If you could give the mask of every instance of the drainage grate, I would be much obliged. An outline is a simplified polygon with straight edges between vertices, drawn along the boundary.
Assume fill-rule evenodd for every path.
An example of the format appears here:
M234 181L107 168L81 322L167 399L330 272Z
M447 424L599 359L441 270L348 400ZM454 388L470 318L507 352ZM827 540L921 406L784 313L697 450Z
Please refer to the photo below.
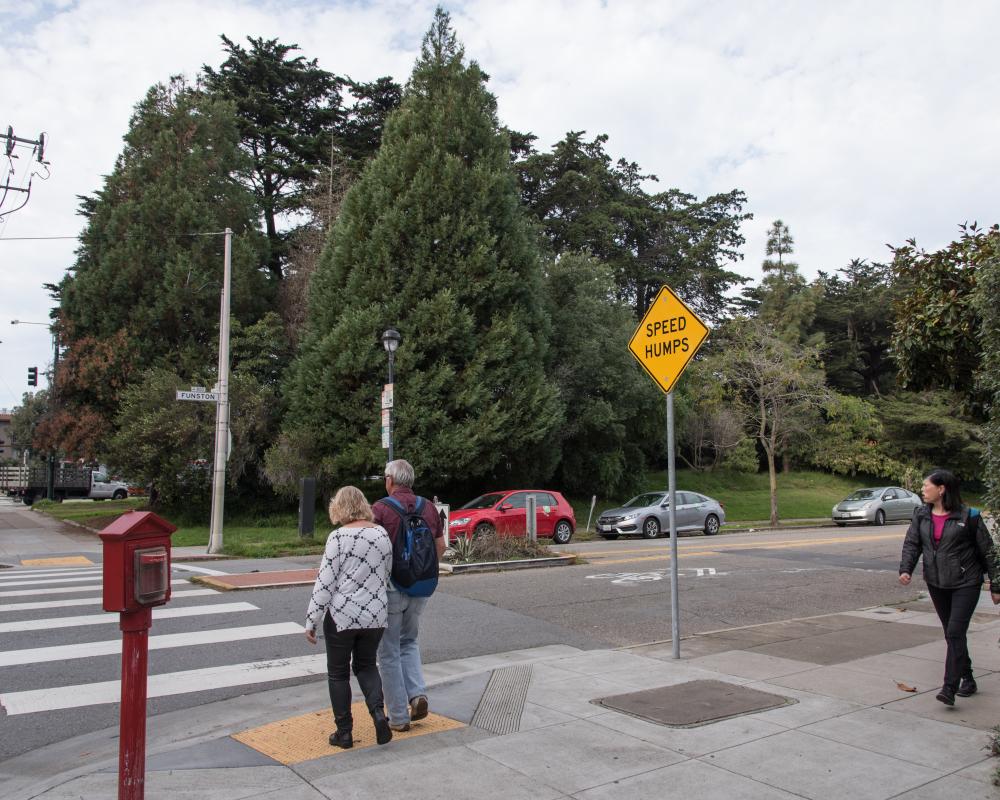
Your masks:
M502 735L518 731L532 672L531 664L523 664L494 670L472 719L472 724L480 728Z

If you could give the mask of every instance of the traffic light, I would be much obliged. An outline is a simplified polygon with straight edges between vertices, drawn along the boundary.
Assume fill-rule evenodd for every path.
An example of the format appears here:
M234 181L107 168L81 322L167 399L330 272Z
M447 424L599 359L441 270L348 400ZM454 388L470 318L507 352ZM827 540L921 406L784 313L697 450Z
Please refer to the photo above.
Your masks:
M38 372L37 367L28 367L28 386L37 386L38 378Z

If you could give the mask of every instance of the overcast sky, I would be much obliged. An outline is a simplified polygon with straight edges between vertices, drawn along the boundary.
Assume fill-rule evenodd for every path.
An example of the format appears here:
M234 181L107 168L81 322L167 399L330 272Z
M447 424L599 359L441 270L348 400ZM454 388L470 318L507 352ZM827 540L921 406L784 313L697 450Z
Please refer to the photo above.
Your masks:
M538 147L547 149L570 129L610 135L607 150L659 176L662 188L675 187L702 196L739 187L746 192L754 219L745 225L745 260L734 269L757 279L768 225L777 217L787 222L796 241L796 259L806 277L843 267L851 259L887 260L886 246L914 237L929 250L953 240L962 221L998 222L1000 113L996 33L1000 28L1000 2L838 2L543 0L445 2L467 54L489 73L503 123L539 136ZM364 81L388 74L405 83L433 14L434 0L341 2L313 0L79 0L0 0L0 125L25 138L48 137L49 179L35 178L28 206L0 221L0 316L0 408L19 404L30 365L44 371L51 360L51 343L45 327L8 324L12 318L45 323L52 304L42 284L58 282L73 259L73 240L13 241L17 237L76 236L81 229L76 196L94 192L113 165L133 106L152 84L179 72L193 78L204 63L216 66L223 60L219 37L261 36L295 44L327 70ZM12 184L21 186L29 168L29 152L21 149Z

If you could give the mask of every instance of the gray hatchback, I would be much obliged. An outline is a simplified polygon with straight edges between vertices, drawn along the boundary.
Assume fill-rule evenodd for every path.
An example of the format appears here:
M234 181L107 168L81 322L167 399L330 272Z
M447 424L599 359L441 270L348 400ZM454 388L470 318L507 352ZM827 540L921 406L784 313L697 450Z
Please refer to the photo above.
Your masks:
M839 526L844 526L850 523L856 523L882 525L889 521L909 520L912 516L914 509L923 503L920 496L900 487L877 487L857 490L832 508L832 519Z
M641 535L646 538L657 538L664 530L669 536L669 496L667 491L645 493L631 499L621 507L603 511L597 522L597 533L604 538L611 540L616 539L621 535ZM676 491L677 506L676 511L676 525L679 532L697 530L702 530L708 535L716 534L725 521L724 507L719 501L697 493L685 491Z

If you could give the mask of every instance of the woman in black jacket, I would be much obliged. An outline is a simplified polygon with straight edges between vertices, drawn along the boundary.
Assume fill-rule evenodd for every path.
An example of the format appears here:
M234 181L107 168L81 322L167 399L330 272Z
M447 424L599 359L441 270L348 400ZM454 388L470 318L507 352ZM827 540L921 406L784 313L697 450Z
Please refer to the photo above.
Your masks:
M948 470L934 470L923 482L921 493L924 504L915 510L904 541L899 571L899 582L905 586L910 584L912 573L919 558L923 556L924 579L944 630L947 648L943 685L935 699L950 706L954 706L955 696L968 697L977 691L967 644L967 630L981 592L984 571L990 575L992 601L1000 604L1000 575L989 532L978 511L962 504L958 479Z

